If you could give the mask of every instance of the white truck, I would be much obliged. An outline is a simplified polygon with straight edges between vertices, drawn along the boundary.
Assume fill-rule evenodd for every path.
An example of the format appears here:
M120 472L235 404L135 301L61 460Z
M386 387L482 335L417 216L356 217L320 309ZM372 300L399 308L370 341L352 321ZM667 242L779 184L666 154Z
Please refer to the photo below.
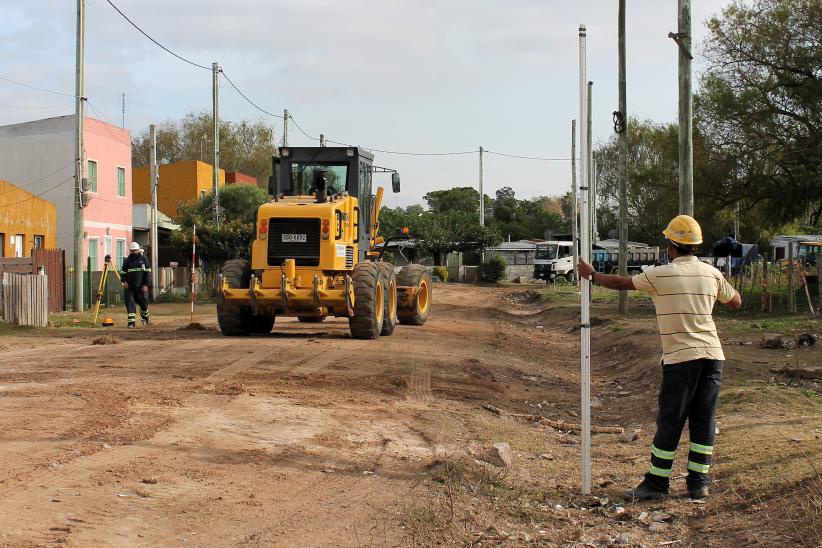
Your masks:
M570 283L574 283L573 244L571 241L549 241L536 244L534 263L534 279L542 279L552 283L558 277L565 277Z

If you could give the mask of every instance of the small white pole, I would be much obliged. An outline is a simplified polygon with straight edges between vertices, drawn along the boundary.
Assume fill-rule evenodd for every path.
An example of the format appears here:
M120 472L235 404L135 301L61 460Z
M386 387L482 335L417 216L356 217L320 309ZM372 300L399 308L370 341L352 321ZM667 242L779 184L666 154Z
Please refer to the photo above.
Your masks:
M194 303L195 295L195 275L196 253L196 225L193 226L192 241L192 255L190 277L190 320L193 324Z
M581 376L580 380L581 392L581 492L586 495L591 493L591 451L590 380L590 283L586 280L580 280L581 300ZM580 181L585 187L580 186L580 230L581 257L590 263L590 251L589 236L591 226L588 215L588 188L590 181L588 174L588 160L590 156L590 143L587 138L587 130L580 132L580 149L582 156ZM588 108L587 55L586 46L587 34L585 25L579 27L579 61L580 119L585 123L588 119Z

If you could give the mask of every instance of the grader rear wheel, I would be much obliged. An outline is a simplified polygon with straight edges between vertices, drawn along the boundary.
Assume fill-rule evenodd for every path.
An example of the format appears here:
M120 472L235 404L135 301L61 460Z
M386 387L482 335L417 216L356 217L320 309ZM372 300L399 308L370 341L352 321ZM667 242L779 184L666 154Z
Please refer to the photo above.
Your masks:
M221 332L228 336L246 336L252 332L256 326L249 306L228 304L218 290L216 302L218 322ZM221 276L227 281L229 288L248 289L251 272L249 260L234 259L226 262L221 269ZM267 329L270 333L271 327Z
M398 321L397 281L397 277L392 264L385 262L378 262L377 265L383 269L384 278L384 320L381 335L386 336L392 335Z
M421 326L426 322L430 314L431 303L432 299L432 283L430 275L425 267L421 265L408 265L401 270L397 277L398 286L409 287L415 288L416 292L411 302L400 308L398 314L400 323L404 325L410 325Z
M384 296L384 274L383 269L373 262L362 262L355 265L352 274L354 293L354 316L349 319L349 326L353 338L362 339L374 339L380 336L383 326L385 313Z

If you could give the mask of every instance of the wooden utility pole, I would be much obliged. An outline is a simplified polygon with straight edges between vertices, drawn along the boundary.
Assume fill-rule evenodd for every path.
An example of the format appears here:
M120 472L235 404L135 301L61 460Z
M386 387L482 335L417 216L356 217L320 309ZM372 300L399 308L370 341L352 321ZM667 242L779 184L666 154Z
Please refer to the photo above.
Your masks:
M619 236L618 273L622 276L627 276L628 230L627 199L628 128L627 100L626 87L626 33L625 28L626 0L619 0L618 31L618 65L619 109L622 119L622 127L616 129L621 130L618 134L618 142L619 152L617 172L618 185L619 217L618 230ZM619 291L619 314L627 314L627 291Z
M219 120L218 99L219 77L219 65L215 61L212 65L213 93L213 137L214 141L213 162L213 181L214 203L214 220L215 224L219 225L219 177L220 153Z
M284 109L283 124L283 146L286 147L288 146L288 127L289 113L287 109Z
M572 233L573 255L573 270L575 279L580 258L578 252L579 248L578 217L576 162L576 120L572 120L571 131L572 135L571 154L572 184ZM579 286L579 281L577 278L576 285Z
M150 236L151 255L150 260L152 272L153 282L151 289L153 302L157 302L159 283L160 283L158 254L159 252L157 220L158 182L158 171L156 149L156 133L154 124L150 124L149 128L150 150L150 169L151 203Z
M83 142L84 132L84 53L85 31L85 0L77 0L76 68L75 109L75 182L74 205L74 245L73 254L74 276L73 285L74 289L73 310L77 312L83 312L84 292L83 272L85 239L84 232L84 146Z
M589 81L587 87L586 102L587 100L586 114L587 118L586 123L586 157L585 161L586 165L586 178L584 182L587 192L587 213L585 221L588 225L588 230L587 247L584 253L585 260L590 262L592 255L593 233L591 229L593 217L591 210L593 202L593 196L595 191L594 182L593 155L592 144L592 100L593 82Z
M691 49L692 45L691 32L691 0L678 0L678 31L676 39L679 47L678 79L679 83L679 130L678 134L679 152L679 213L694 216L692 129L692 86Z
M794 250L793 241L788 241L788 256L789 260L788 269L788 289L789 291L788 300L789 313L796 313L795 277Z

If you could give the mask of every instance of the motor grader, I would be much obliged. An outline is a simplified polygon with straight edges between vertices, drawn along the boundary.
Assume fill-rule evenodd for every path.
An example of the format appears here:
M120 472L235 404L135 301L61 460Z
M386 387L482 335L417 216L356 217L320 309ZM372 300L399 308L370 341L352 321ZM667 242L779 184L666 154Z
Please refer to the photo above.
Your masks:
M429 317L432 299L431 277L422 265L407 265L397 273L391 264L383 261L378 249L385 241L379 234L379 215L384 189L380 186L372 196L372 176L377 171L391 172L393 192L400 191L399 173L373 165L373 155L358 147L281 147L272 162L272 175L269 185L270 200L258 208L255 237L251 249L251 260L233 259L225 263L218 278L217 312L220 331L229 336L270 333L277 317L292 316L303 322L321 322L329 316L348 318L351 335L359 339L371 339L392 334L397 323L422 326Z

